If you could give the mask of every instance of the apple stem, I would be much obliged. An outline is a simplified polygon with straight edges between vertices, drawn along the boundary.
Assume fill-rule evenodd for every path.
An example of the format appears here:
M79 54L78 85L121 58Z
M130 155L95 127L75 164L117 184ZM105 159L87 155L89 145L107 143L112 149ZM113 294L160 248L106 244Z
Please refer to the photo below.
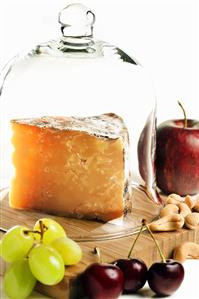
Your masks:
M145 227L148 231L153 240L154 241L160 255L163 263L166 263L166 260L164 255L159 245L159 244L155 238L153 233L152 232L150 228L146 223L146 220L144 219L143 218L142 222Z
M96 254L98 258L99 262L99 263L103 263L101 253L99 247L95 246L97 247L94 247L94 254Z
M187 128L188 123L187 125L187 119L186 112L183 106L179 100L178 103L178 104L181 108L183 112L184 116L184 128Z
M128 254L127 258L129 259L130 258L135 245L137 241L141 234L144 227L143 222L139 231L136 236L136 238L135 238L133 243Z

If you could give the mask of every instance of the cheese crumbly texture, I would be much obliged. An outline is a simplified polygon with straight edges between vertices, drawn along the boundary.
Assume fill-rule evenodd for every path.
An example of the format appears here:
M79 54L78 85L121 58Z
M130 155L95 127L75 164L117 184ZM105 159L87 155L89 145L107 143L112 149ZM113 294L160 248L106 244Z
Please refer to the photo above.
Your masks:
M128 163L128 132L121 118L114 114L105 114L100 116L83 118L67 117L48 117L12 120L11 123L13 133L12 142L14 148L13 155L13 162L15 173L11 183L9 201L11 207L22 209L35 209L57 215L70 216L80 218L97 219L108 221L122 216L127 206L128 199L127 192L129 171L126 163Z

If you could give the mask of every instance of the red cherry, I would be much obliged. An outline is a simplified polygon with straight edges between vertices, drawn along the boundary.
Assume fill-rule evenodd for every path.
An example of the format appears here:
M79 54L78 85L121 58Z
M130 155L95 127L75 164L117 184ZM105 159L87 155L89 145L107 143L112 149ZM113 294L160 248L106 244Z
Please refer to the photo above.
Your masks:
M124 275L124 293L133 293L143 287L147 279L147 267L144 261L136 259L132 259L128 258L130 259L120 259L116 261L115 261L114 265L118 266L122 271Z
M166 296L170 295L176 291L178 289L182 282L184 277L184 269L181 263L178 262L173 260L166 260L166 263L162 262L158 262L153 264L149 269L148 274L148 283L151 289L157 294L162 296Z
M142 224L138 233L134 240L132 245L128 254L128 258L126 259L119 259L114 262L114 265L118 266L122 271L124 276L124 288L123 292L126 293L133 293L137 291L138 289L142 288L146 281L147 277L147 267L145 263L141 260L131 258L131 255L135 245L144 227L144 223L142 221Z
M123 290L124 283L124 279L122 271L116 266L111 264L106 264L94 263L88 267L82 275L82 281L85 294L90 299L114 299L118 298L121 294Z

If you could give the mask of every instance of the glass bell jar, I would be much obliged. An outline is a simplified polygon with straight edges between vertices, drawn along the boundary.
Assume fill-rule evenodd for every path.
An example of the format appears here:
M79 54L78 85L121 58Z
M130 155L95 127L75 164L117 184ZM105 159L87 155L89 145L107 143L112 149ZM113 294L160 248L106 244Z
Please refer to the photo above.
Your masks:
M64 8L58 15L58 20L61 27L60 38L40 44L24 55L20 54L16 56L8 62L1 72L0 85L0 126L1 130L0 139L0 179L2 210L7 216L7 222L2 222L2 229L6 230L9 220L8 212L14 208L9 206L9 196L10 184L16 175L20 176L21 168L26 169L27 154L31 158L31 151L34 151L34 145L31 149L31 139L24 137L13 124L30 125L33 129L35 120L37 127L44 129L48 126L48 117L54 120L56 129L59 130L60 123L64 117L75 117L70 119L74 129L76 118L91 117L91 122L88 126L91 131L96 122L92 123L92 117L108 113L110 117L116 114L123 119L129 133L130 147L130 160L126 161L131 174L131 187L136 190L143 190L143 195L149 193L138 183L153 185L153 176L143 181L139 178L137 151L138 140L145 125L144 137L147 141L143 146L143 151L149 152L143 156L143 160L148 159L145 163L148 168L152 163L148 157L153 154L152 143L154 139L153 129L155 125L155 97L151 81L144 69L137 60L116 46L95 38L94 30L95 16L91 10L80 4L71 4ZM131 212L126 211L126 216L115 220L102 222L94 220L86 220L57 216L60 222L65 224L70 236L79 241L113 238L131 234L138 228L140 219L133 218L134 212L133 208ZM31 211L14 209L14 213L21 213L19 218L11 212L10 223L25 215L25 222L31 223L37 220L39 216L44 215L44 211ZM35 179L35 186L39 181L41 163L33 159L32 163L31 174ZM22 176L21 180L15 188L23 188L28 190L31 198L32 186L29 185L30 181ZM112 130L103 119L97 124L103 128L96 128L105 132L106 128ZM46 144L46 152L42 152L44 161L52 146L50 142ZM152 210L150 203L146 198L145 210ZM15 148L17 142L18 150L22 149L19 158L12 152L18 152ZM59 149L53 148L57 157L61 156ZM154 216L156 207L151 213L150 217ZM115 166L109 163L109 169ZM79 176L79 188L82 183ZM39 137L36 142L42 142ZM51 171L46 167L45 172ZM104 132L104 139L108 138ZM78 148L75 153L78 157ZM107 200L107 209L110 204ZM18 134L16 138L12 134ZM45 184L51 184L48 180ZM94 127L95 134L98 138L96 131ZM51 213L52 217L57 217Z

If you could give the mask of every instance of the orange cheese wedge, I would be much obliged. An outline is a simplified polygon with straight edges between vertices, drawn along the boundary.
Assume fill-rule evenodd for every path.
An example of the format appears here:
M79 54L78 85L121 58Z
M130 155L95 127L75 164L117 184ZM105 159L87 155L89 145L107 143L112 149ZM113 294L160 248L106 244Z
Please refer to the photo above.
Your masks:
M98 219L106 221L122 216L129 206L128 201L128 183L129 179L128 158L128 132L121 118L114 114L104 114L99 116L83 118L65 117L46 117L12 120L11 123L13 133L12 142L14 148L13 155L13 164L15 172L11 182L9 201L11 207L22 209L35 209L57 215L70 216L79 218Z

